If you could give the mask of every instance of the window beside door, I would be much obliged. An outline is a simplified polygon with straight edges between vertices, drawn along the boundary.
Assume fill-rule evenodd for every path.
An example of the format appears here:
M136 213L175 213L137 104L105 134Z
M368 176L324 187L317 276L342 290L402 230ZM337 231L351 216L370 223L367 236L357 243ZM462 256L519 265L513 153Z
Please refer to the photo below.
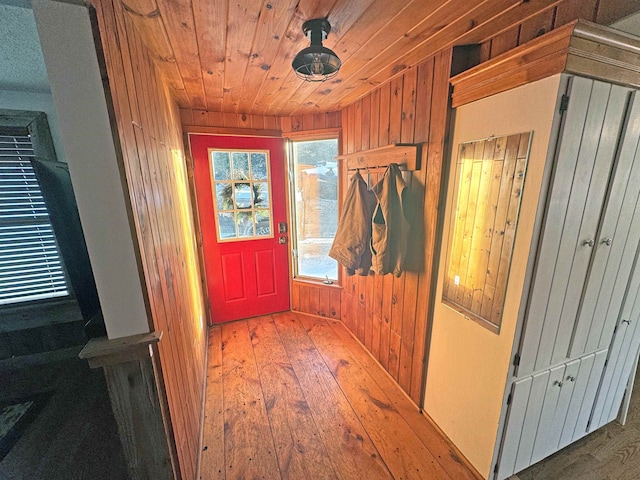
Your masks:
M338 279L338 263L327 255L336 233L338 221L338 194L339 188L338 163L336 159L338 152L338 138L307 141L292 141L290 151L291 190L292 226L291 236L293 243L293 266L295 276L314 279L334 281Z

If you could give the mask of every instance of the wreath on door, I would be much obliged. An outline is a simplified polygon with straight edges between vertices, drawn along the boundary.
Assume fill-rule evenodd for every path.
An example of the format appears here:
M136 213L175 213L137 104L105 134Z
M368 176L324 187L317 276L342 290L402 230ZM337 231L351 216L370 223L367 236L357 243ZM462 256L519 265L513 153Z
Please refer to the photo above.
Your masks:
M258 208L265 200L264 193L261 188L260 184L252 184L248 182L239 182L226 185L221 192L223 208L226 210L232 210L235 208L242 210L243 209L250 209L252 205ZM239 206L235 207L234 202L234 198L236 198L236 191L243 190L251 188L252 192L252 203L247 206Z

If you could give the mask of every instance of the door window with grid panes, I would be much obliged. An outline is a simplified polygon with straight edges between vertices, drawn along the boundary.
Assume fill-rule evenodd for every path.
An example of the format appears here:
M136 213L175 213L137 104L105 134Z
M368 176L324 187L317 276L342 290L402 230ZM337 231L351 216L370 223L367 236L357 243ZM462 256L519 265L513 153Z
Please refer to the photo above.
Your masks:
M269 158L269 151L221 150L209 149L209 155L211 164L212 184L214 195L214 208L216 219L218 241L229 241L246 240L269 237L273 236Z

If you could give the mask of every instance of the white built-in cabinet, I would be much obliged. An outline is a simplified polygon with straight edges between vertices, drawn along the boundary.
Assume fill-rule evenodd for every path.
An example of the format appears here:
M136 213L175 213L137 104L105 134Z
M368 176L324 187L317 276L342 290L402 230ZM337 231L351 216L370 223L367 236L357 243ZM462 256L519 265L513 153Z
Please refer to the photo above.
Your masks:
M532 156L539 162L527 167L535 182L525 178L523 202L529 215L537 208L537 213L516 234L516 242L530 253L512 257L507 290L509 301L505 303L503 321L494 351L475 349L484 357L459 360L467 377L454 378L459 386L466 381L490 399L483 404L485 412L500 411L491 460L472 440L485 438L456 427L462 421L493 429L472 407L461 421L446 410L447 400L427 390L426 401L445 430L483 475L494 480L506 479L619 417L637 363L640 341L640 39L590 22L578 21L555 30L452 78L455 141L473 140L463 137L494 128L505 130L501 117L517 119L517 124L533 130ZM466 367L471 361L492 366L505 380L503 392L485 392L473 383L477 371ZM446 327L488 342L493 340L436 309L448 322ZM435 318L431 351L452 361L435 341L447 342L449 335ZM439 363L435 361L426 385L435 390ZM545 97L532 104L530 91ZM546 105L556 104L551 120ZM511 353L508 366L505 361L509 346ZM530 122L519 121L531 113ZM546 162L539 163L546 151ZM465 337L466 345L474 345Z
M495 478L501 480L530 466L617 417L640 343L640 268L636 268L640 235L640 93L633 89L577 76L569 78L560 103L563 115L557 145L549 145L553 152L548 196L541 200L543 217L528 294L523 299L526 305L520 339L516 344L513 375L505 404L506 411Z

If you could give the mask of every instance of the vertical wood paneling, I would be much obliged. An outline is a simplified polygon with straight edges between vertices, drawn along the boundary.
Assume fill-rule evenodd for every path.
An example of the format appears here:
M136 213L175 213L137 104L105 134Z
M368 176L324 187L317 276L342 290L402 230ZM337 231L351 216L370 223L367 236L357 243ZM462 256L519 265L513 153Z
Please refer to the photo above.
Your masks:
M452 50L446 50L435 56L434 60L430 126L426 151L423 155L425 160L424 166L426 170L423 218L424 234L423 265L419 279L416 314L414 353L412 357L412 371L410 396L418 402L422 394L424 369L427 356L426 347L428 323L427 313L434 303L432 283L438 268L436 261L439 254L437 250L437 232L440 219L438 207L444 201L441 194L444 156L444 141L448 124L449 102L449 79L451 68Z
M404 175L409 187L409 206L412 228L405 271L400 277L372 275L358 278L344 276L344 288L342 296L342 321L410 396L418 404L421 395L428 321L427 314L430 302L434 253L424 249L435 249L444 138L447 120L449 91L450 50L407 71L343 110L343 153L350 153L400 142L424 143L421 169ZM365 176L371 186L382 177L382 173L370 172Z
M443 288L443 299L465 313L499 326L507 278L507 271L511 261L511 253L520 199L520 192L524 177L530 139L530 134L526 133L461 144L456 161L457 176L455 182L457 191L454 197L456 215L451 224L452 235L447 252L446 276Z
M273 130L277 131L286 128L290 131L292 127L290 121L290 117L286 117L287 120L286 125L281 122L286 118L281 117L233 113L229 112L217 112L201 110L180 109L180 118L182 126L187 127L191 127L196 126L226 128L243 129L247 131L247 136L253 132L263 130Z
M292 310L334 319L341 319L340 296L340 287L313 283L309 282L301 282L294 279L292 283L291 308Z
M492 58L511 49L519 45L518 44L520 29L519 25L506 31L498 35L492 39L491 46L491 50L490 54Z
M388 144L400 143L401 138L402 118L403 96L403 82L404 76L400 76L391 81L389 116L387 120L389 127L389 135Z
M518 41L519 44L523 44L548 32L553 28L555 19L556 9L550 9L539 14L522 23L520 27L520 33Z
M378 139L379 146L384 146L389 144L390 120L390 109L391 85L390 81L379 88L380 94L379 121L379 141Z
M186 170L183 153L180 114L155 69L155 65L137 33L129 16L125 15L119 2L104 1L97 4L97 15L125 172L133 208L133 215L154 328L164 334L159 346L160 375L166 390L169 414L167 420L177 453L179 478L194 478L199 450L203 386L205 379L205 353L206 341L201 283L197 262L193 218L189 201ZM190 112L183 116L194 122L197 117Z
M330 129L340 128L341 124L341 120L342 112L329 112L300 115L286 117L268 116L264 116L265 122L272 118L278 121L283 133L300 132L315 130Z
M506 31L495 36L483 42L480 49L480 60L483 62L552 30L578 19L583 19L603 25L608 25L638 10L638 3L634 0L602 1L596 0L563 0L553 8L544 11L530 18Z

